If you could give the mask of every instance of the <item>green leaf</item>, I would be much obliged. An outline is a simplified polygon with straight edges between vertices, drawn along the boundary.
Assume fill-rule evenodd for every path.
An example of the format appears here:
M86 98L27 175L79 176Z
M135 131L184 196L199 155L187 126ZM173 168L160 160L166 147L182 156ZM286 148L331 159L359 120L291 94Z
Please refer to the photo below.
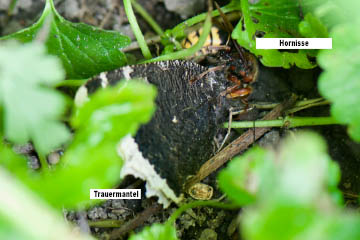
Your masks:
M73 112L73 122L77 129L73 141L65 153L55 171L45 172L29 172L26 166L26 160L22 157L15 155L10 149L0 145L0 164L6 167L11 173L15 175L26 185L45 199L53 206L59 209L64 207L71 208L90 205L99 202L94 200L89 200L90 189L105 188L113 188L120 180L120 171L123 163L116 151L116 147L122 137L128 134L134 134L140 125L150 120L155 108L154 100L156 92L153 86L132 80L123 82L112 88L102 89L95 93L87 103Z
M4 135L4 121L3 123L4 119L3 108L1 102L0 104L0 137Z
M327 28L320 20L317 16L316 18L312 13L307 13L303 21L300 22L299 27L299 31L303 37L310 38L328 38L329 36ZM308 49L310 50L305 50L309 56L316 57L319 51L314 49L312 50Z
M130 237L129 240L177 240L176 231L174 227L168 224L163 225L155 223L150 226L151 227L146 227L139 233Z
M46 41L46 45L49 53L57 56L61 59L66 72L67 78L76 79L80 79L87 78L101 72L117 68L126 64L126 55L120 50L130 44L130 38L113 31L107 31L81 23L73 23L66 20L57 13L52 0L47 0L45 8L41 17L35 24L28 28L22 30L10 35L0 38L0 40L15 39L25 43L41 38Z
M299 27L299 31L301 35L307 38L325 38L329 37L328 30L327 32L327 27L323 25L319 18L315 17L313 14L309 13L305 16L304 21L300 22Z
M260 173L259 171L264 163L264 157L265 151L260 148L254 148L243 156L233 159L225 169L221 171L218 177L219 186L222 191L227 194L228 198L241 206L251 203L255 201L258 189L258 185L260 177Z
M329 161L328 172L328 180L327 178L328 186L328 192L329 192L334 203L338 204L339 206L343 206L344 202L343 196L341 191L340 191L338 187L340 183L341 177L341 173L339 165L335 162L331 161L330 163Z
M350 24L343 24L336 26L330 34L333 39L333 49L321 51L318 57L318 63L325 71L319 76L319 91L323 96L332 102L331 109L331 113L335 119L342 123L350 125L349 126L348 130L351 137L357 141L360 141L360 108L356 107L360 105L360 99L359 95L360 91L360 83L359 79L360 75L360 34L356 31L354 31L354 26L360 26L360 20L357 21Z
M356 10L358 7L354 5L354 3L358 4L358 1L354 0L348 0L344 1L342 0L302 0L301 2L303 10L304 15L310 14L316 17L320 20L323 25L330 29L337 24L342 23L348 19L353 19L354 16L357 16L357 12ZM343 4L347 5L350 4L352 9L352 11L345 10ZM356 13L356 15L348 14L351 12Z
M52 239L55 240L65 239L74 240L92 240L93 238L87 235L77 234L74 235L73 229L63 221L63 218L59 212L56 212L24 186L16 179L11 176L4 168L0 167L0 188L5 194L0 199L0 239L16 239L33 240L31 239L44 240Z
M101 89L92 95L91 99L81 107L75 110L72 119L72 124L77 130L74 139L72 143L65 153L62 159L61 166L46 182L36 189L53 204L58 207L64 206L69 207L75 207L80 203L89 204L89 190L99 188L113 188L120 180L120 172L123 162L117 153L116 148L121 138L128 134L135 134L140 125L149 121L155 109L155 105L154 101L156 94L155 88L151 85L132 80L133 81L124 81L112 88ZM92 205L97 201L91 200Z
M16 226L16 224L13 225L7 221L7 219L1 215L1 211L0 214L0 239L15 240L35 240L37 239L30 236L27 235L29 234L22 232L24 231L19 231L19 230Z
M354 20L359 18L358 10L360 7L360 2L356 0L345 0L347 1L341 0L329 0L329 2L333 4L333 8L337 9L338 10L335 15L331 16L333 20L333 21L337 21L339 23L354 23Z
M328 186L333 184L338 181L339 176L335 174L329 175L331 172L329 169L333 163L327 152L327 147L325 141L317 134L305 132L297 135L295 141L289 138L285 141L277 159L282 164L279 167L277 175L278 181L277 188L275 192L282 201L293 201L303 205L314 205L314 200L324 194L329 195Z
M86 142L82 147L80 142L75 142L67 151L62 159L62 165L57 168L55 173L49 176L45 176L41 178L41 184L31 184L31 188L38 193L52 205L60 210L63 207L71 209L79 207L87 207L96 204L100 200L89 200L90 189L107 189L115 187L120 181L120 171L123 163L121 158L116 154L116 143L104 141L90 147Z
M275 240L307 239L305 238L296 238L303 234L314 224L317 219L317 213L313 208L306 206L301 206L289 202L286 204L274 204L267 206L256 208L250 208L246 209L245 213L242 217L242 231L244 239L253 240ZM267 197L271 198L271 194ZM308 239L314 239L313 237Z
M0 145L0 166L8 171L19 179L25 183L29 180L29 169L27 166L27 159L23 156L18 155L14 153L14 152L10 147L5 145L1 142ZM0 139L4 139L0 136L1 137Z
M115 87L102 89L93 94L90 101L81 106L73 116L71 122L73 127L89 136L93 132L100 131L105 135L106 139L118 138L119 135L124 135L130 132L130 133L134 134L139 124L148 121L155 109L154 101L156 94L156 89L153 85L145 84L137 80L133 80L129 81L122 81ZM109 126L104 127L104 121L109 121L111 125L112 123L111 130ZM120 125L117 121L124 122Z
M348 233L348 229L337 219L345 219L348 217L347 213L341 212L339 207L338 200L334 201L333 193L340 178L337 165L332 161L327 153L325 141L319 136L313 133L302 133L293 136L282 143L281 147L276 154L271 155L267 154L263 154L265 162L272 161L274 168L270 168L264 164L263 170L259 180L261 193L257 195L257 200L255 204L245 208L244 213L241 217L242 228L245 239L254 240L268 240L275 239L279 240L302 239L330 239L332 234L336 233L339 239L353 239L340 237L341 233Z
M302 37L298 31L298 26L301 20L301 8L298 1L278 0L260 0L253 4L252 4L247 1L241 1L241 7L244 18L239 21L232 34L232 37L237 40L238 43L256 55L265 66L290 68L293 65L306 69L312 68L316 66L316 64L310 61L308 57L307 51L300 50L296 53L284 50L280 52L279 50L273 49L264 50L260 49L256 49L255 39L258 37L273 38L281 38Z
M38 153L43 155L60 146L69 140L70 134L65 125L58 120L65 110L66 104L66 98L58 92L49 88L63 79L64 75L61 64L56 57L47 55L45 47L39 44L32 44L20 45L13 43L8 43L0 47L0 59L7 59L0 62L0 104L4 109L4 121L5 137L11 141L21 144L29 141L33 142Z
M336 212L326 214L319 216L314 224L309 228L307 232L297 239L306 239L329 240L341 240L360 239L360 229L356 226L359 226L360 222L359 216L356 212L346 211L342 211L341 212L339 208Z
M342 212L343 213L339 213L333 218L331 223L327 225L323 232L324 234L327 238L323 238L323 239L330 240L341 240L356 239L360 239L360 230L358 226L360 226L360 218L359 214L355 214L354 212L349 213L351 212L346 213Z

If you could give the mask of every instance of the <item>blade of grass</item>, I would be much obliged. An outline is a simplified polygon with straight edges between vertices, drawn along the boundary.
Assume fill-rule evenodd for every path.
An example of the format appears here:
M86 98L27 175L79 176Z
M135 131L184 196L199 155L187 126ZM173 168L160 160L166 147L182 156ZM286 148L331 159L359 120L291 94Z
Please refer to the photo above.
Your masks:
M329 105L329 101L325 100L322 98L318 98L314 99L308 99L299 101L295 104L293 108L290 109L285 112L285 115L289 115L289 114L293 113L306 109L313 107L327 105ZM260 103L262 102L259 103L251 104L248 106L253 107L254 107L258 109L271 109L275 107L280 103Z
M143 55L146 59L151 59L152 57L151 53L147 45L143 35L140 28L138 24L134 13L132 8L131 1L132 0L123 0L125 11L127 16L133 32L138 42Z
M153 29L157 34L161 36L165 34L164 33L160 26L157 23L147 12L141 5L136 2L136 0L131 0L131 2L136 12L138 12L144 19Z
M203 21L207 18L207 13L204 13L197 15L179 24L172 29L171 32L172 37L176 38L180 37L184 37L186 34L185 29L187 29L192 26ZM241 10L239 6L233 3L231 3L227 5L221 8L224 14L236 11ZM216 17L220 15L218 10L215 10L211 12L211 17Z
M199 38L198 42L193 46L187 49L183 49L183 50L171 53L164 55L142 62L142 63L146 63L171 60L179 59L183 59L185 58L193 55L202 48L210 32L211 28L211 17L212 5L209 4L209 11L206 18L205 23L204 21L203 31Z

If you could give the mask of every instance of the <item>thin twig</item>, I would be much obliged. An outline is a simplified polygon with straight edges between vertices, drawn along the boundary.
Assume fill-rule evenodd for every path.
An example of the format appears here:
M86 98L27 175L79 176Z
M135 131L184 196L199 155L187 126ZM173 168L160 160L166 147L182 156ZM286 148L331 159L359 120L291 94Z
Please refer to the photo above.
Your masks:
M357 199L359 198L359 194L349 192L345 192L345 190L343 193L344 197L348 198L352 198Z
M229 36L231 35L234 29L232 25L228 19L227 19L225 14L223 12L220 7L217 3L218 2L214 2L216 7L220 14L224 22L225 29L228 31ZM239 46L235 39L231 38L232 41L240 56L240 59L245 63L243 64L247 65L247 59L245 58L245 54L243 49Z
M160 205L156 203L155 202L152 206L146 209L138 215L133 219L129 221L124 224L118 229L113 230L110 234L110 238L111 240L118 239L122 236L136 228L143 224L148 218L162 209L162 205Z
M246 128L257 127L255 128L264 127L284 127L289 128L302 127L313 126L328 125L341 124L341 123L332 117L292 117L288 116L282 119L270 120L248 121L241 121L229 123L224 123L224 128Z
M254 141L258 139L271 129L271 127L262 128L250 129L243 134L232 142L208 161L204 163L196 175L190 179L186 184L186 190L190 188L194 184L196 184L216 170L233 157L248 148ZM277 119L283 112L294 104L296 100L296 96L292 96L289 100L284 103L278 105L271 111L262 118L262 120L270 120Z
M314 107L328 105L330 104L330 102L321 98L317 98L319 99L312 99L300 101L299 103L296 103L294 107L290 109L288 109L285 113L285 115L291 114L302 110Z
M107 12L105 16L102 20L99 25L100 28L104 28L104 26L108 23L110 19L113 14L113 11L111 10Z
M132 42L130 45L122 49L123 52L127 52L139 49L139 45L138 42ZM145 39L147 45L152 45L160 42L161 41L161 37L159 36L155 36L151 37L147 39Z
M222 149L228 138L230 136L232 123L233 115L233 110L232 106L229 110L229 117L228 126L228 130L223 140L221 145L220 146L218 150L218 152Z
M292 108L285 111L285 115L286 115L297 112L301 110L307 109L313 107L327 105L329 105L329 101L325 100L322 98L318 98L314 99L310 99L298 101ZM255 104L250 104L251 107L254 107L258 109L271 109L280 103L257 103Z
M191 79L189 80L190 84L192 84L204 77L205 75L211 72L217 71L221 70L225 68L225 65L218 65L220 66L211 67L207 69L207 70L203 72L198 75L197 75Z

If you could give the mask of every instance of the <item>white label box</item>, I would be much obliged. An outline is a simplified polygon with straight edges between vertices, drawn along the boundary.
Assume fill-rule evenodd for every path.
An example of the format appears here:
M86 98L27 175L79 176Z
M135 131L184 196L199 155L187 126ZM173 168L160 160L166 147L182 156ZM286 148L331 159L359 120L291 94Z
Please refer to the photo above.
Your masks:
M332 38L256 38L256 49L332 49Z
M90 199L141 199L141 189L90 189Z

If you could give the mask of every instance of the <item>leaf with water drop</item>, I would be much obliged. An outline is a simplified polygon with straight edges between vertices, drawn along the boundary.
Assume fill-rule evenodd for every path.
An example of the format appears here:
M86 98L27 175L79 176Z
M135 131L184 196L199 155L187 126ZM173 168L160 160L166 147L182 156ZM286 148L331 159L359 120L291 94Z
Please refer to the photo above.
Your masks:
M0 38L0 41L12 39L15 39L25 43L33 41L37 39L45 41L49 53L57 56L61 59L66 72L67 78L76 79L81 79L90 77L98 73L118 68L126 64L127 62L125 54L120 50L130 44L130 38L114 31L107 31L82 23L73 23L66 20L57 13L52 0L47 0L43 13L39 20L33 25L28 28L19 31L10 35Z

